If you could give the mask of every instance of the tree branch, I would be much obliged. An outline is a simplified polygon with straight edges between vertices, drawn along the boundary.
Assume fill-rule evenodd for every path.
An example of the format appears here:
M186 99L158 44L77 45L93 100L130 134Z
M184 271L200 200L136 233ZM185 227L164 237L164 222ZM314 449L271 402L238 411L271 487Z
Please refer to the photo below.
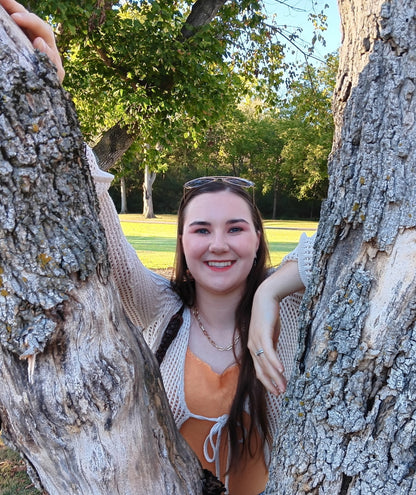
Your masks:
M197 0L193 5L191 12L186 21L182 29L182 35L185 40L191 37L202 27L210 23L215 17L221 7L225 4L227 0Z

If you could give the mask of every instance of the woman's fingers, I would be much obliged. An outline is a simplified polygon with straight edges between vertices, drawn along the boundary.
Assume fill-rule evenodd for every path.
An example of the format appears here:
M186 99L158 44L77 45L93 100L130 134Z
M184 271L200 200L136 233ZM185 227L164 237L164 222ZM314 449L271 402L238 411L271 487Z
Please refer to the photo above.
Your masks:
M49 45L43 37L37 37L32 40L33 47L41 52L46 54L50 60L54 63L57 69L57 73L60 83L62 83L65 76L65 71L63 67L61 58L59 53L55 44L55 39L53 42L53 46Z
M60 82L62 82L65 74L62 64L61 58L57 48L53 31L51 26L34 14L26 11L19 11L12 14L12 17L29 38L35 48L47 55L51 61L55 64Z
M286 389L286 380L283 374L284 368L276 353L275 344L278 338L279 333L278 329L269 324L267 329L261 328L252 321L250 325L248 346L253 360L257 377L270 392L276 395L283 393ZM277 323L273 318L273 325Z
M260 297L255 296L253 306L249 330L248 346L253 360L257 377L271 393L277 394L286 390L286 381L283 374L284 370L283 366L276 354L276 346L280 331L280 320L279 316L280 308L280 304L272 298L270 300L270 291Z
M29 12L19 3L14 0L0 0L0 3L11 16L16 23L23 31L32 43L35 48L46 54L55 65L57 69L58 77L61 83L64 78L65 72L63 68L60 55L56 46L55 37L52 28L44 21L34 14Z
M269 344L264 343L264 347L258 349L263 349L263 353L252 352L253 360L257 378L261 381L268 391L276 395L285 392L287 383L283 374L284 370L283 365L277 357L275 349Z
M277 387L283 392L286 388L286 381L283 375L283 367L276 354L275 350L278 342L280 326L279 318L280 310L280 301L287 296L305 288L300 277L297 261L287 261L262 282L256 291L253 301L252 313L250 323L248 344L255 366L257 376L269 391L273 392ZM263 352L259 353L260 348Z
M19 3L14 0L0 0L0 5L10 14L17 12L27 12L27 10Z

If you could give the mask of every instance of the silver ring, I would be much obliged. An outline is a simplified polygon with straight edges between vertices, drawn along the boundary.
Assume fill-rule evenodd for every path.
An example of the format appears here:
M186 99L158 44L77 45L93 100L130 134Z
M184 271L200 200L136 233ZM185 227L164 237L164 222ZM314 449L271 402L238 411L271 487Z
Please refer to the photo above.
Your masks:
M255 353L256 356L258 357L265 352L264 351L261 347L260 349L258 349Z

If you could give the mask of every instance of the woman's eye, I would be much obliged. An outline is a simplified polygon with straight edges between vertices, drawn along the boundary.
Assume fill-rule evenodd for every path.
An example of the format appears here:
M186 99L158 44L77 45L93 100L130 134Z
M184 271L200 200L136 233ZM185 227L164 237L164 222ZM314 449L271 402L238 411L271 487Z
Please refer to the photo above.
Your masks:
M208 229L204 228L200 228L195 231L195 232L199 234L205 234L209 233Z
M240 231L244 230L240 227L233 227L230 229L230 233L242 232Z

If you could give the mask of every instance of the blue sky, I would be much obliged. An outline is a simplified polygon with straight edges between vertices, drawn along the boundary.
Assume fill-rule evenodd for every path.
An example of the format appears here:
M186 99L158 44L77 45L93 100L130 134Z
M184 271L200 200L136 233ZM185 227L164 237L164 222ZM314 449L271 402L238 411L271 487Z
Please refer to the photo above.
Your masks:
M268 15L276 15L276 22L280 25L286 25L290 28L302 27L303 31L299 36L307 43L311 41L313 34L313 28L311 23L308 19L308 15L311 11L320 12L323 8L328 18L328 28L323 34L326 41L326 46L318 45L316 48L316 55L321 58L326 54L335 51L339 48L341 35L339 13L337 0L287 0L284 2L276 0L264 0ZM293 55L297 61L304 61L302 55ZM290 9L287 5L294 7ZM330 6L324 9L325 5Z

